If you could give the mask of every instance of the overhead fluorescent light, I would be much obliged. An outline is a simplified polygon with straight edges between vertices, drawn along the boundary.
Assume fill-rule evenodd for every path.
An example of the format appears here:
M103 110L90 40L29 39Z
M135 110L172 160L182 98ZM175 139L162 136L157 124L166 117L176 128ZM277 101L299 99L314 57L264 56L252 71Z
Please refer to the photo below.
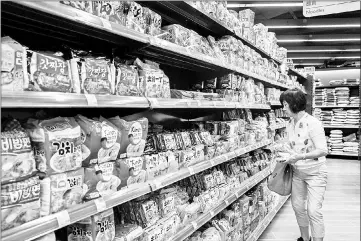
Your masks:
M290 39L278 40L276 41L280 43L293 42L338 42L336 41L343 42L356 41L360 41L360 38L351 38L347 39Z
M263 3L245 4L233 4L231 3L227 4L227 7L230 8L239 8L256 7L302 7L303 5L303 3L301 2L292 2L288 3Z
M361 57L359 56L344 56L334 57L326 56L328 57L324 56L320 56L316 57L293 57L289 59L356 59Z
M318 49L308 50L303 49L297 50L289 50L288 48L287 52L290 53L294 53L299 52L297 53L306 52L357 52L361 51L361 49L322 49L316 50Z
M265 26L269 29L285 29L302 28L360 28L360 24L347 24L343 25L341 24L336 25L338 24L334 25L289 25L271 26Z

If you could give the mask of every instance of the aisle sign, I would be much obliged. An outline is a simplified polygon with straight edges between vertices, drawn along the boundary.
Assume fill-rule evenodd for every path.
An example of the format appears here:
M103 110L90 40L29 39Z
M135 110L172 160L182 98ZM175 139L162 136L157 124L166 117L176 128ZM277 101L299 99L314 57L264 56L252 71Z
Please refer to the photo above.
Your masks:
M326 15L347 12L360 10L360 1L356 0L352 1L334 1L312 0L303 0L303 15L306 17L310 17Z

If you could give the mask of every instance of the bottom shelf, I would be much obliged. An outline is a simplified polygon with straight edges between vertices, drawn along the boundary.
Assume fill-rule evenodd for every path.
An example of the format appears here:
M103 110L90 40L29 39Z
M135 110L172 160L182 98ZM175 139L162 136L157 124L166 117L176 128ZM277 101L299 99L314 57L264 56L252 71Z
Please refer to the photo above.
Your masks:
M277 213L286 202L290 196L285 196L287 197L281 197L279 202L273 210L267 214L263 220L262 220L254 231L247 240L248 241L255 241L259 239L259 238L268 226L272 220L273 220Z
M358 154L352 153L345 153L335 152L331 152L326 156L341 156L354 157L358 157Z

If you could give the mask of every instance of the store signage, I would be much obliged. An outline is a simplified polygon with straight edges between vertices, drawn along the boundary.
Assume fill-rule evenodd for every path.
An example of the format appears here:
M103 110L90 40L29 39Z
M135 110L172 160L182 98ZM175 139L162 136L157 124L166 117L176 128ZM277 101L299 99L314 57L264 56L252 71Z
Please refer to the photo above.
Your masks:
M304 67L304 71L306 75L314 75L315 73L315 67Z
M338 13L354 11L360 10L360 2L359 0L353 1L333 1L313 0L304 0L303 3L303 15L306 17L311 17L325 15L333 14Z

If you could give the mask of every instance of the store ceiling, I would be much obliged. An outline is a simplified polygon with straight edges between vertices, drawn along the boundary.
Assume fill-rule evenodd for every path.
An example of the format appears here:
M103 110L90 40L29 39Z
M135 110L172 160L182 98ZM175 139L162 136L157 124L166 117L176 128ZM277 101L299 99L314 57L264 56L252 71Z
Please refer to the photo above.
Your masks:
M303 2L298 0L278 1L254 1L227 1L229 9L238 11L249 8L255 12L255 23L262 23L269 28L269 31L275 32L279 41L278 45L288 49L288 57L292 58L297 67L311 66L315 66L319 68L325 68L346 67L360 65L360 11L355 11L309 18L303 17ZM238 3L237 7L233 6Z

